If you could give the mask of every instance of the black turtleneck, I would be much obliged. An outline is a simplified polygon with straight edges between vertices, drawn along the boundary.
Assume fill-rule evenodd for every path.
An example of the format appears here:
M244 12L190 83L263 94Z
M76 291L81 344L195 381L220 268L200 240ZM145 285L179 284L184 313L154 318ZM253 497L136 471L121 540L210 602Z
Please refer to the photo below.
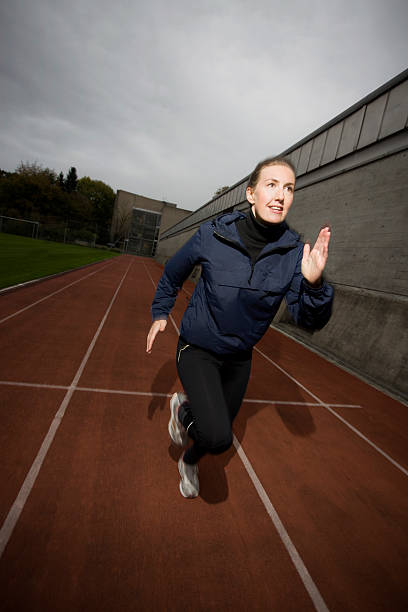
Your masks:
M284 222L276 224L268 224L257 219L254 216L251 207L248 213L244 219L240 219L236 221L236 226L240 237L250 255L252 264L254 264L261 251L268 243L272 243L278 240L282 235L287 227Z

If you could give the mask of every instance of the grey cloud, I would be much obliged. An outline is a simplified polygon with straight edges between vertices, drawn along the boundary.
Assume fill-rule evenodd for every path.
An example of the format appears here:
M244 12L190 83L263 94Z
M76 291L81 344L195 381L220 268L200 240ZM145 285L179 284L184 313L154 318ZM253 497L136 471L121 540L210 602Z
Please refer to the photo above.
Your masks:
M109 182L110 186L176 202L182 207L195 208L206 202L220 185L231 184L246 175L260 158L287 148L405 68L408 48L406 32L408 9L405 2L394 0L386 4L377 0L334 2L295 0L284 5L271 0L204 2L197 8L182 0L170 3L159 0L133 2L120 0L113 4L105 0L46 1L8 0L1 7L1 114L0 167L11 170L22 160L36 160L59 171L75 164L80 176L87 175Z

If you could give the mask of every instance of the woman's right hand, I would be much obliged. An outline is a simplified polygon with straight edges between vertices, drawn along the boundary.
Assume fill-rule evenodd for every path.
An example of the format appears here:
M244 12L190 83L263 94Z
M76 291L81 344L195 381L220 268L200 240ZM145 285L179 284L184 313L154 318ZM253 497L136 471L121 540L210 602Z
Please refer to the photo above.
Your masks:
M147 338L146 352L150 354L152 349L153 344L158 333L158 332L162 332L165 330L167 323L166 319L154 320L149 331Z

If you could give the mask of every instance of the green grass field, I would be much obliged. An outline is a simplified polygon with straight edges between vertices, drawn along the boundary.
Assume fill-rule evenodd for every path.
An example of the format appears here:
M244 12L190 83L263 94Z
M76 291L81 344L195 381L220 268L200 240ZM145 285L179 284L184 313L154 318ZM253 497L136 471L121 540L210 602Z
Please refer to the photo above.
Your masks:
M74 245L38 240L4 233L0 233L0 289L35 279L65 271L113 257L119 254L104 249L90 248Z

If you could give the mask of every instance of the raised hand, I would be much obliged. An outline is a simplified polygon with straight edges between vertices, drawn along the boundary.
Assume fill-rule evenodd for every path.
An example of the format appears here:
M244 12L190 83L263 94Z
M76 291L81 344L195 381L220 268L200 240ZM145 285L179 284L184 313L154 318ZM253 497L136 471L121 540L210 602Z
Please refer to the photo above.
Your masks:
M303 275L307 282L312 285L317 285L320 283L322 274L326 264L328 256L328 247L331 234L331 230L329 226L324 226L320 231L313 250L308 242L304 247L301 269Z
M152 324L148 334L147 339L146 352L150 354L152 349L153 344L158 333L164 331L166 327L167 323L167 319L162 319L158 320L154 320Z

